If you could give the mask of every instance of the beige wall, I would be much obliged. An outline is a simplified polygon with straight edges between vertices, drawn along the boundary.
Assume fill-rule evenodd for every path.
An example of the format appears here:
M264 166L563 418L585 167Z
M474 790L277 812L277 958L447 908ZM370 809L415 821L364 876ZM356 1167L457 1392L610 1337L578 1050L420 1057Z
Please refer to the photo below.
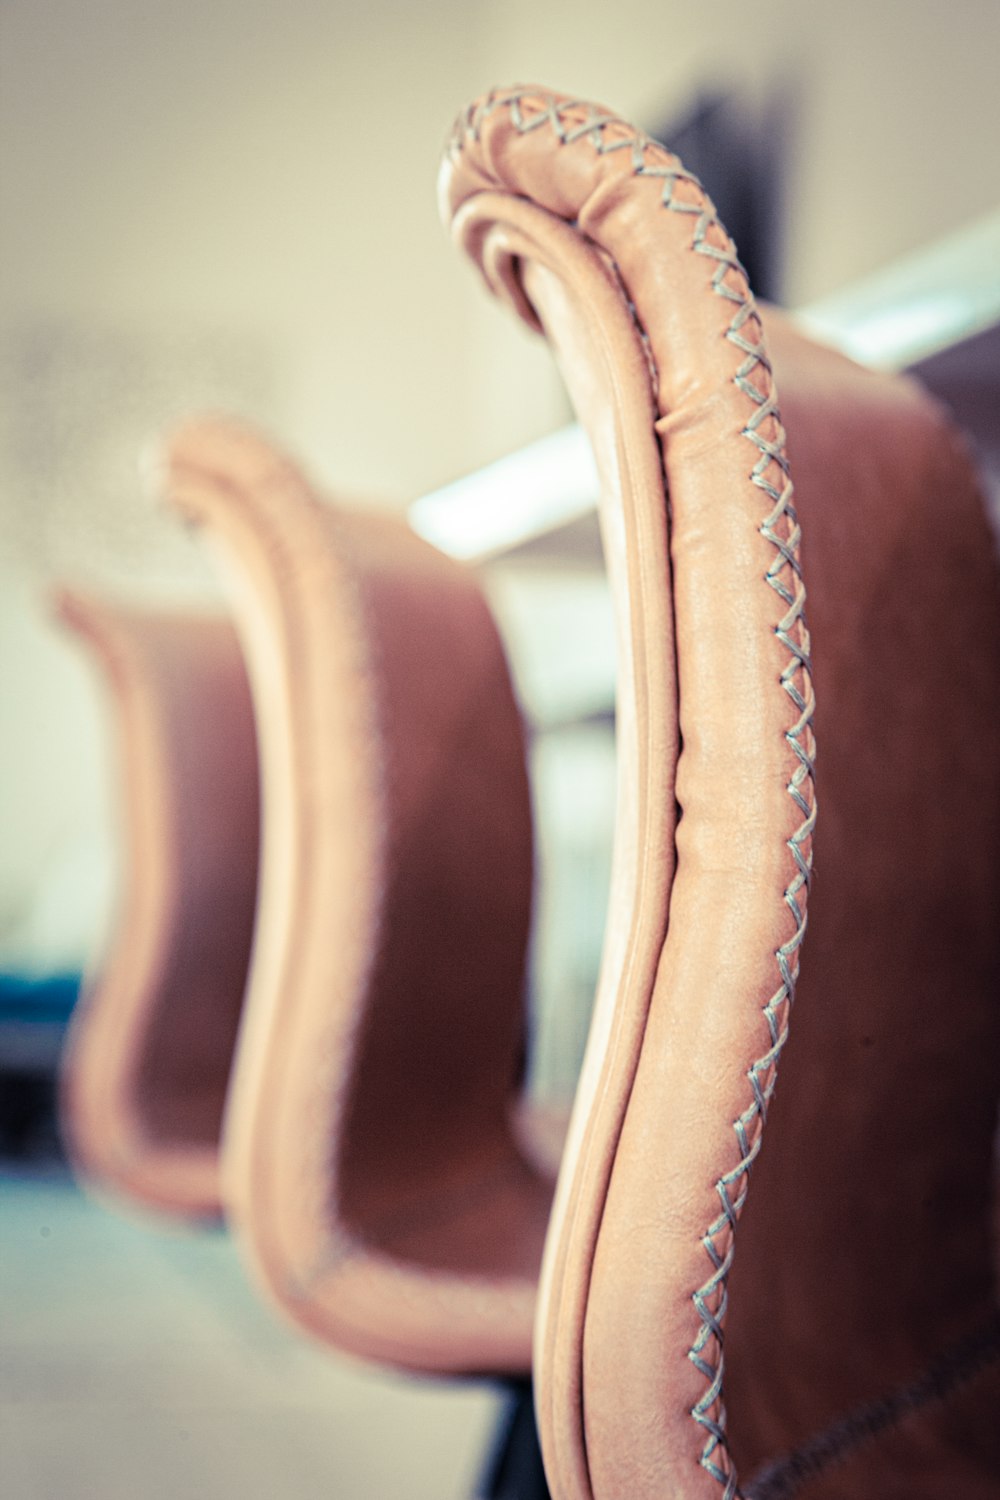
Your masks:
M456 109L489 83L527 78L593 94L652 125L680 107L699 82L730 82L760 96L773 82L787 89L797 115L789 188L788 291L793 302L822 294L996 204L1000 22L995 0L963 0L946 8L920 0L841 0L834 6L787 0L682 5L665 0L508 0L503 4L374 0L366 6L308 0L4 0L0 10L5 75L0 100L3 279L0 288L0 519L4 574L37 583L55 573L109 579L180 578L193 563L170 525L136 501L131 455L142 438L191 404L232 405L274 427L333 488L399 503L558 424L564 405L543 351L484 299L437 223L433 185L440 145ZM18 836L0 840L0 928L41 868L41 848L69 847L96 818L92 725L47 663L53 648L13 620L28 593L4 589L0 627L20 643L3 688L10 725L3 754L4 818ZM61 774L36 753L29 727L44 722L87 751L65 755ZM63 708L27 713L25 703L58 694Z
M433 187L440 144L456 109L489 83L529 77L594 95L650 121L664 117L704 78L758 88L781 79L794 94L799 138L792 172L788 280L793 300L815 296L995 204L1000 185L991 162L998 135L995 65L1000 26L993 0L963 0L947 9L923 0L841 0L835 7L796 0L715 1L710 7L646 0L506 0L503 5L377 0L365 6L295 0L279 5L250 0L5 0L2 12L7 75L2 92L5 270L0 318L66 318L75 323L232 330L266 347L278 367L286 431L338 483L403 499L546 427L554 415L545 362L523 353L527 341L484 301L438 228Z

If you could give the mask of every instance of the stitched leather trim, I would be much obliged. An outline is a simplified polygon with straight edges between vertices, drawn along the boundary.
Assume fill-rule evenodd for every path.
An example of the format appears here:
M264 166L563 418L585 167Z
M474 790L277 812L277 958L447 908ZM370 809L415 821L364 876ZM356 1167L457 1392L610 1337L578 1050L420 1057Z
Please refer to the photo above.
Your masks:
M725 1439L723 1328L736 1222L747 1196L749 1172L758 1151L788 1029L806 923L805 900L812 871L812 837L816 819L814 709L809 636L804 613L805 593L799 559L800 533L771 367L763 345L756 305L734 247L700 182L665 148L612 113L590 103L534 86L497 89L468 108L456 121L447 154L458 158L470 140L477 143L484 121L498 110L507 111L511 126L520 134L549 129L559 148L585 139L601 158L615 152L627 152L631 176L662 180L661 207L692 218L691 251L705 258L712 271L706 288L733 305L725 337L744 356L732 380L747 401L748 415L741 434L755 450L749 481L762 492L769 507L758 529L777 554L763 579L787 607L774 632L789 655L779 683L794 707L795 719L784 735L795 762L786 790L803 819L786 842L794 871L782 894L793 921L792 935L773 952L779 983L763 1009L770 1045L746 1070L751 1100L732 1125L739 1149L739 1162L714 1183L721 1209L701 1238L712 1271L691 1296L699 1318L699 1331L686 1355L705 1379L705 1391L690 1413L705 1435L699 1463L721 1486L726 1500L737 1494L737 1480ZM650 348L637 308L632 307L646 346Z

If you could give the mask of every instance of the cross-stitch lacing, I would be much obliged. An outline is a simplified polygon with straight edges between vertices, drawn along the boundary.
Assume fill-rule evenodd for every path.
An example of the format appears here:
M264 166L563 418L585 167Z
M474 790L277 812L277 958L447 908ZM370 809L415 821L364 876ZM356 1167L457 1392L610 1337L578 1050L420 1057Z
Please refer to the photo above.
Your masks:
M783 733L796 763L786 789L803 820L786 842L796 870L782 897L792 917L792 934L774 953L780 983L763 1009L768 1035L768 1048L747 1070L751 1101L733 1125L739 1152L739 1162L714 1184L722 1208L701 1239L713 1270L692 1296L701 1327L687 1355L706 1381L705 1391L690 1413L705 1433L700 1463L722 1485L725 1500L737 1495L736 1477L725 1443L723 1328L736 1222L747 1196L749 1172L758 1150L788 1028L806 919L802 895L809 887L812 864L811 840L815 823L813 712L809 636L804 617L805 592L798 555L800 535L770 364L761 346L755 304L736 252L700 183L665 148L620 119L590 104L530 88L498 91L471 107L457 122L450 146L459 153L468 137L478 140L483 122L497 110L507 110L512 126L521 134L549 127L561 147L586 139L599 155L628 151L633 175L663 179L661 206L695 218L691 250L715 263L710 290L735 305L726 337L744 356L732 380L753 408L741 433L757 450L749 478L772 505L758 529L777 554L763 578L787 607L774 633L789 655L778 681L797 712L794 724Z

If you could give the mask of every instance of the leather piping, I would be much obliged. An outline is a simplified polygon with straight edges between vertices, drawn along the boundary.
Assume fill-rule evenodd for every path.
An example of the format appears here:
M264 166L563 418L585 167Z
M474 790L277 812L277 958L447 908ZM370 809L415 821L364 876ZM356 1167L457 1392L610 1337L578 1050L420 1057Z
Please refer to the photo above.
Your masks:
M795 870L782 895L795 924L790 937L773 951L779 983L763 1009L771 1045L747 1069L751 1100L732 1124L739 1148L739 1162L715 1181L721 1210L701 1238L712 1272L692 1293L700 1330L686 1355L705 1379L705 1390L690 1412L705 1435L700 1461L731 1500L738 1486L725 1441L723 1329L727 1279L733 1257L735 1225L747 1195L749 1169L756 1156L786 1037L806 923L805 902L811 875L813 830L815 826L813 694L804 608L805 594L798 558L800 536L770 364L760 342L749 335L757 322L756 306L734 249L699 182L663 147L601 107L532 86L496 90L471 106L456 121L442 175L442 205L447 219L459 205L448 196L457 163L479 145L482 128L489 116L500 110L519 134L550 128L556 149L587 139L598 156L627 150L633 176L663 179L662 207L694 218L691 250L715 263L709 287L735 307L725 336L745 356L732 379L752 408L741 433L758 451L748 479L764 493L771 505L758 530L778 554L763 578L788 608L774 631L789 656L779 682L798 714L784 736L796 764L785 788L803 819L786 843ZM492 186L511 187L477 153L472 169Z

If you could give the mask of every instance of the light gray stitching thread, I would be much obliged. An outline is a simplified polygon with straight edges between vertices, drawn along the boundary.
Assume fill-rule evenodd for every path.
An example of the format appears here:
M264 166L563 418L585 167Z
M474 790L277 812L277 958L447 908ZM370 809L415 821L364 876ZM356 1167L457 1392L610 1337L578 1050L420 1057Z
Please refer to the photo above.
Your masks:
M785 789L804 820L786 841L796 872L782 895L794 925L791 935L774 953L780 983L763 1009L770 1044L746 1072L752 1100L733 1125L739 1152L739 1163L714 1184L722 1208L701 1239L713 1270L692 1296L701 1327L687 1356L705 1379L706 1389L690 1413L705 1434L700 1463L723 1488L723 1500L733 1500L738 1487L725 1435L723 1329L736 1223L747 1196L750 1169L760 1149L763 1127L776 1081L778 1062L786 1041L806 921L803 894L809 888L812 866L811 840L815 824L813 699L809 635L804 616L805 593L798 556L800 534L770 364L757 342L743 331L758 316L745 273L706 193L666 149L625 122L582 100L561 99L544 91L519 88L495 93L471 108L458 121L451 145L459 151L467 135L478 141L483 120L499 109L507 109L514 129L523 134L549 126L562 146L587 138L599 155L628 150L634 175L663 179L661 206L696 218L691 249L715 263L711 290L735 306L725 337L745 356L732 380L754 409L741 434L758 450L749 480L766 495L771 507L758 530L777 552L764 578L787 607L774 632L789 658L778 679L798 715L784 736L797 764Z

